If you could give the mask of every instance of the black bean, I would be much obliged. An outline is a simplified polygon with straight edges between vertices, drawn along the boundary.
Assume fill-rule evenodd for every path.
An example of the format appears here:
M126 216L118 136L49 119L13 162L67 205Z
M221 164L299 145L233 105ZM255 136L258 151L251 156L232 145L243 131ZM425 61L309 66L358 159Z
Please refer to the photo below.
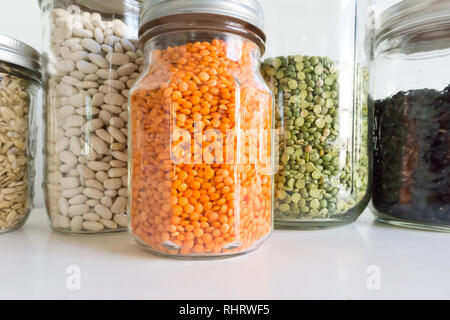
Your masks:
M450 131L450 85L442 92L429 89L413 90L405 92L400 92L389 98L375 102L375 135L378 141L374 151L374 177L373 200L374 207L383 214L403 221L441 226L450 226Z

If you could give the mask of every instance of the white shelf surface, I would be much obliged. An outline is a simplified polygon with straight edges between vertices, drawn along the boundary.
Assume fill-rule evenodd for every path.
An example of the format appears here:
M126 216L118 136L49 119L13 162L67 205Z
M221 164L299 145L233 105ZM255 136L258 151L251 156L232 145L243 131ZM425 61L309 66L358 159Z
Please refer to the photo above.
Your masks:
M50 230L44 209L35 209L25 227L19 230L0 236L0 299L228 299L395 299L399 298L420 299L450 299L450 234L416 231L385 226L376 222L367 210L355 224L335 229L316 231L275 231L270 239L259 249L247 255L224 260L202 261L182 261L156 257L139 247L127 233L97 236L71 236L58 233ZM68 274L67 269L71 266L79 267L80 290L70 290L66 284L75 274ZM376 283L380 284L379 290L372 286Z

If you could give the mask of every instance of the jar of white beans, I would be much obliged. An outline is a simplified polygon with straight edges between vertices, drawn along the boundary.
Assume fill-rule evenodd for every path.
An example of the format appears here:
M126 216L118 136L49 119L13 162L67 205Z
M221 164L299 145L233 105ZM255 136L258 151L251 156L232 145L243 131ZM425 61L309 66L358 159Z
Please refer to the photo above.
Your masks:
M70 233L100 233L126 230L128 225L127 210L127 158L128 112L127 103L129 92L142 71L143 61L142 52L138 49L137 30L141 3L131 0L102 1L98 0L45 0L40 2L43 17L44 37L43 57L45 81L45 101L46 145L45 150L46 164L45 173L46 207L53 229Z

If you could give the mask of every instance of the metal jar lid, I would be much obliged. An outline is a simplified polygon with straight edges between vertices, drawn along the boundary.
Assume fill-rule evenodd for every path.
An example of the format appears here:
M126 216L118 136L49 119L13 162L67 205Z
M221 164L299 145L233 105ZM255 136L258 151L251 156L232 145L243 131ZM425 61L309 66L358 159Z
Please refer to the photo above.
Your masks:
M402 46L402 42L409 47L410 53L424 49L426 51L437 50L450 47L450 0L404 0L383 12L380 17L380 24L376 34L376 47L387 40L393 40L391 46Z
M40 75L41 71L41 57L38 51L37 51L30 46L22 42L10 37L0 34L0 61L6 62L29 70L34 72Z
M78 0L77 2L81 7L85 7L93 10L98 11L102 14L117 14L125 16L126 15L130 15L138 17L140 13L140 7L141 5L140 0L107 0L109 1L101 0L94 0L96 1L88 0Z
M59 0L58 3L58 7L67 9L74 5L80 6L82 9L97 11L102 14L113 14L122 16L127 15L139 16L142 0L75 0L77 1L69 0ZM38 0L39 7L43 9L48 6L51 8L56 7L55 0Z
M183 19L183 17L193 17L197 21L203 17L210 20L211 24L222 19L235 22L229 24L229 30L242 28L242 27L250 29L250 33L252 33L265 42L264 25L264 15L262 7L257 0L143 0L139 33L142 35L152 29L157 29L162 30L161 25L170 20Z
M143 6L140 25L142 26L153 20L172 15L180 14L199 13L220 15L233 17L246 22L262 30L264 27L264 16L262 7L257 0L143 0Z

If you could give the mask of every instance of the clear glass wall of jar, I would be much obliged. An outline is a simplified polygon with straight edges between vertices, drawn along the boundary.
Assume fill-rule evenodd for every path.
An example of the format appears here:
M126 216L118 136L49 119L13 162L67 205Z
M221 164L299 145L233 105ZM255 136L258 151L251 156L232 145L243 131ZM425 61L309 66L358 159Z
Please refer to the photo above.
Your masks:
M375 131L376 141L374 155L374 183L372 204L378 220L395 225L429 230L450 231L450 78L450 1L404 1L381 14L380 25L377 30L376 46L375 89Z
M36 148L36 136L35 113L38 93L40 89L41 78L40 71L40 56L38 52L24 43L0 34L0 171L0 234L19 228L24 225L33 207L34 183L35 172L34 163Z
M139 76L143 63L142 51L138 50L137 31L141 4L132 0L44 0L40 2L42 12L44 41L43 55L45 82L45 108L46 140L44 153L46 158L44 187L46 195L46 206L52 228L59 231L71 233L101 233L127 230L128 220L126 215L127 197L127 169L128 101L129 91Z
M337 226L354 222L367 206L370 196L371 174L371 104L369 98L369 74L370 46L373 30L371 26L370 1L340 0L293 1L289 0L262 0L267 22L268 48L262 68L264 78L275 93L276 115L276 127L279 138L278 169L275 176L275 195L274 206L276 227L292 229L311 229Z
M145 48L146 63L144 73L131 93L130 119L131 123L130 172L130 202L131 232L138 242L153 253L174 257L207 259L241 254L255 249L270 235L272 228L272 131L272 95L260 73L260 59L264 49L261 9L256 1L204 0L193 3L184 1L162 1L153 6L151 1L144 2L140 32Z

